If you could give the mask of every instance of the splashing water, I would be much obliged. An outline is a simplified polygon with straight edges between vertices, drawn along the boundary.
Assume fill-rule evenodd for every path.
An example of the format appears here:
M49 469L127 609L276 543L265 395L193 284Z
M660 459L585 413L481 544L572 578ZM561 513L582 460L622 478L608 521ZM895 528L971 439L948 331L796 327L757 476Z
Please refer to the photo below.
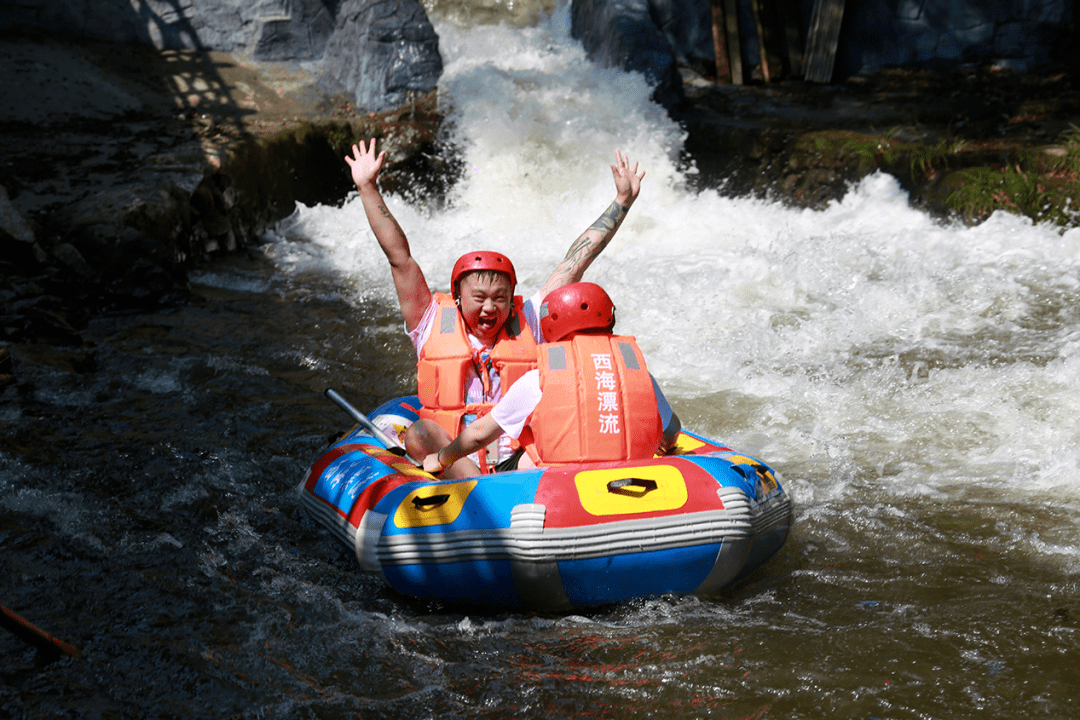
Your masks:
M465 171L443 207L387 196L432 287L445 290L454 258L479 246L512 256L525 294L537 291L572 241L615 197L608 166L619 148L647 169L641 195L618 235L586 275L607 287L618 306L619 331L635 334L685 425L768 460L781 471L798 509L792 536L776 559L718 599L652 598L572 616L468 614L411 603L387 591L297 506L294 486L344 420L320 396L325 386L348 386L362 408L408 390L415 356L402 332L389 272L356 198L339 208L302 208L263 245L266 258L226 257L192 277L199 301L163 312L96 319L88 330L94 350L15 347L21 381L0 402L0 599L85 650L83 659L41 666L13 636L0 633L0 707L27 716L158 714L171 717L560 718L1014 718L1018 707L1034 717L1069 718L1080 700L1076 629L1080 536L1078 436L1080 237L1001 214L976 227L941 224L912 209L893 177L872 175L823 212L693 190L680 155L684 133L652 102L642 77L594 67L569 37L566 7L531 27L437 25L447 66L439 91Z
M387 198L433 288L445 288L452 260L471 248L490 248L512 255L525 293L537 291L572 239L606 207L614 192L607 166L619 148L647 170L641 195L615 239L586 277L607 287L618 305L619 330L637 335L655 373L692 426L786 465L790 476L810 475L837 484L876 483L888 492L961 496L969 484L1030 501L1079 496L1080 428L1073 411L1079 399L1077 301L1080 296L1080 230L1064 233L1003 213L976 227L941 224L910 207L906 195L889 175L873 174L824 211L794 210L770 201L726 198L714 191L690 191L678 159L684 132L652 101L642 76L594 66L568 37L566 8L532 28L437 26L447 67L438 92L447 106L466 171L444 210ZM395 302L388 272L356 198L340 208L302 208L288 231L305 239L307 261L346 278L358 296Z

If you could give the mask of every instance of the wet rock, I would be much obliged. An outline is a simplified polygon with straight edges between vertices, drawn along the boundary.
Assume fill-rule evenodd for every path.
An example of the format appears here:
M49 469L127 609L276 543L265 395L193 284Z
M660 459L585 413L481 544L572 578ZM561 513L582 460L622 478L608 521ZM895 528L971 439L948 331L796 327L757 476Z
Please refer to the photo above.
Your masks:
M670 109L680 106L683 102L682 82L676 63L675 53L669 40L656 24L651 11L653 3L648 0L579 0L573 3L571 33L573 37L581 41L590 59L604 66L643 73L654 89L653 99Z
M323 63L323 78L350 94L358 107L379 111L403 105L414 96L434 90L442 71L442 61L438 45L438 38L422 6L414 0L401 0L389 3L378 0L345 0L338 6L336 25L327 46Z
M90 266L76 248L72 245L68 243L62 243L52 248L52 255L83 279L88 279L92 277L96 274L94 269Z
M22 243L28 245L35 243L35 236L29 225L11 202L5 187L0 186L0 237L11 247L10 243Z
M887 71L866 75L842 85L822 86L787 81L766 86L745 86L690 84L691 110L674 114L689 134L683 149L698 171L693 177L698 187L722 190L723 194L768 197L799 207L821 208L844 197L855 182L879 170L895 176L915 206L941 218L956 216L977 223L996 210L1020 212L1040 222L1048 220L1066 228L1080 224L1071 199L1077 196L1077 168L1080 164L1080 101L1080 84L1071 68L1062 66L1044 76L1019 76L984 66L953 71ZM1038 202L1024 204L1025 187Z
M14 369L14 363L11 355L6 347L0 347L0 388L15 382Z
M11 33L44 32L83 39L147 45L166 50L193 49L234 53L257 62L319 63L318 75L350 95L361 108L377 112L403 105L409 93L424 93L434 89L443 68L436 34L419 0L240 0L189 3L155 2L133 3L129 0L96 0L86 3L63 0L39 0L35 2L4 3L0 18L0 31ZM116 102L137 103L127 92L117 95ZM74 88L87 95L98 92L98 87ZM201 88L193 84L189 89L202 93L213 89L212 85ZM57 77L45 74L46 82L55 82ZM268 66L270 73L279 68Z
M103 289L102 304L109 309L143 309L180 302L188 298L190 294L186 273L180 268L160 265L145 257L138 257L122 275L110 281Z
M40 264L46 256L36 243L34 232L18 210L10 201L6 188L0 185L0 270L6 264L10 266L27 266Z
M992 63L998 70L1007 69L1023 73L1047 64L1058 43L1066 33L1076 6L1071 0L1045 0L1035 3L986 3L979 0L947 0L935 4L934 10L901 3L868 2L847 4L836 61L836 77L843 78L885 67L955 67L980 62Z
M251 54L254 59L264 61L312 60L321 57L334 26L333 5L329 6L321 0L294 0L279 10L270 9L264 10L255 18ZM254 3L242 2L240 7L252 7Z
M0 325L3 329L5 339L11 341L22 341L30 339L37 339L67 345L78 346L84 344L79 330L84 327L89 315L81 309L54 296L42 295L16 301L8 305L8 312L0 318Z

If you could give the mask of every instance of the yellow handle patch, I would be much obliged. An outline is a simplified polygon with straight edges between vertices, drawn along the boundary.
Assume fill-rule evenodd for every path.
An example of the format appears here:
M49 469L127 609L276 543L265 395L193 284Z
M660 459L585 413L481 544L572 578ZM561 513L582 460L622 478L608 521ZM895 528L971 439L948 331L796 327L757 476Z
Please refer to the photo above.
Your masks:
M477 484L476 479L457 483L424 486L409 493L399 505L394 516L394 524L400 528L407 528L449 524L457 519L469 494Z
M680 433L677 437L673 451L668 455L688 454L692 451L697 449L706 445L706 443L685 433ZM656 453L653 458L659 458L665 456Z
M729 462L736 464L743 464L751 466L756 470L759 479L765 492L771 492L777 488L777 482L773 474L759 462L749 457L741 455L733 455L726 458Z
M432 477L430 474L410 463L403 458L384 449L380 446L363 445L359 448L370 456L389 466L398 472L404 475L408 475L428 477Z
M687 453L705 445L706 443L685 433L680 433L676 441L676 447L678 452Z
M575 475L575 482L582 507L591 515L598 516L633 514L678 509L686 503L688 495L685 479L677 468L667 465L651 466L582 471ZM644 481L640 483L621 483L629 479Z

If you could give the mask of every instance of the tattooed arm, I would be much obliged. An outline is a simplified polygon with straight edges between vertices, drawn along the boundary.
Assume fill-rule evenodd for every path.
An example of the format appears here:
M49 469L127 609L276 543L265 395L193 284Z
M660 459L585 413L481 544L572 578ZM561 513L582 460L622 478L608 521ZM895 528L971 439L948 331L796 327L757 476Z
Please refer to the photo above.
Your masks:
M616 164L611 165L617 192L616 199L596 221L572 243L563 260L555 269L541 290L541 297L562 286L580 281L585 271L611 240L622 223L628 211L640 192L640 183L646 171L638 172L638 162L630 163L629 158L616 151Z
M412 256L406 236L386 205L378 189L377 180L385 159L385 151L375 154L375 139L371 139L369 148L362 142L352 147L353 155L344 157L350 167L352 178L359 192L369 224L390 264L400 308L408 330L413 330L418 326L431 301L431 294L421 268Z

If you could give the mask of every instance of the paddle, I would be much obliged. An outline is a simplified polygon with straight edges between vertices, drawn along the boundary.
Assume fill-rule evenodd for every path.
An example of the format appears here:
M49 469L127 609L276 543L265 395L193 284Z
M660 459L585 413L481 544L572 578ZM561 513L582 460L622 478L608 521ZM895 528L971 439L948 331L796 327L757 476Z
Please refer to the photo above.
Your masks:
M2 605L0 605L0 626L5 628L24 641L33 646L46 655L55 657L62 653L75 657L82 656L80 650L55 638Z
M391 450L398 448L402 449L404 458L413 464L422 467L422 465L409 456L401 447L400 443L392 439L331 387L324 392L327 397L340 407L357 422L366 429L378 440Z

